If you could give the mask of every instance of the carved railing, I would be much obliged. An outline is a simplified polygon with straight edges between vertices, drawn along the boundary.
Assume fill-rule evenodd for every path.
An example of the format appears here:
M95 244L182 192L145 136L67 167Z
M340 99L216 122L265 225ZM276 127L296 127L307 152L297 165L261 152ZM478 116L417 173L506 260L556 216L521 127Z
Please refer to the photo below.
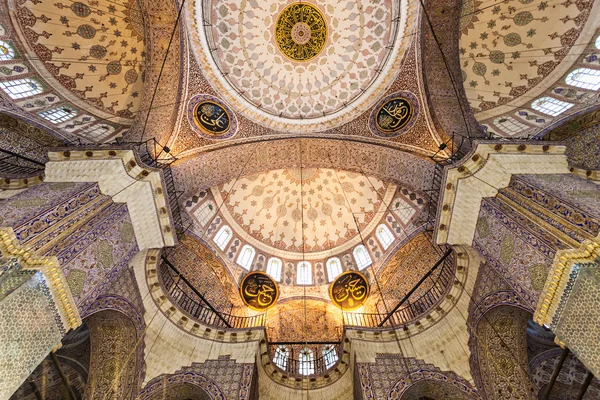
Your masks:
M450 248L446 252L438 261L405 296L391 312L387 314L373 313L357 313L343 312L344 326L374 328L381 327L393 328L403 326L417 319L439 304L449 290L455 278L455 256ZM415 295L416 290L429 280L433 282L427 291L421 295ZM436 270L440 271L434 279L433 275Z
M159 276L163 289L173 303L192 318L208 326L225 328L244 329L258 327L263 327L265 324L266 314L247 317L238 316L227 313L221 312L214 308L198 290L163 256L161 262L158 267Z
M342 347L341 342L272 342L268 343L268 348L269 356L275 366L283 373L294 376L310 376L321 375L334 368L342 357ZM312 353L312 358L307 354ZM302 353L306 354L303 357Z

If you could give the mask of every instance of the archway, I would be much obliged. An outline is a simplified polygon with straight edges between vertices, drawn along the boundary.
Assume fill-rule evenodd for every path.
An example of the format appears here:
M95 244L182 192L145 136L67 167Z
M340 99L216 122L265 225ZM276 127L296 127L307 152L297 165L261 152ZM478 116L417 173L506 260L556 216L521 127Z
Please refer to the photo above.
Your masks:
M486 312L479 320L474 331L476 356L478 361L479 390L489 399L534 399L536 391L528 369L527 337L526 332L527 323L531 318L532 314L522 308L511 306L498 306Z

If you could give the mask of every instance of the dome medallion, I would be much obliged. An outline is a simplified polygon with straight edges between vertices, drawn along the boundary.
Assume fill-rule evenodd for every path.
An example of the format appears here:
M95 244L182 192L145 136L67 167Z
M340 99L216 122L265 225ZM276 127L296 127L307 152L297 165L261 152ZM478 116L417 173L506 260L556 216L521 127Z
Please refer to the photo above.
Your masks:
M306 3L297 3L291 5L284 9L277 19L275 30L275 36L278 48L289 59L302 62L311 60L321 53L325 45L327 37L327 28L324 16L320 12L317 7Z
M261 125L281 132L296 133L309 133L323 131L345 124L370 109L383 95L395 79L411 37L405 28L414 26L414 13L407 0L385 0L364 5L361 1L313 0L306 1L274 0L267 3L254 0L196 0L194 7L195 18L188 19L192 34L192 47L203 74L214 90L234 111Z

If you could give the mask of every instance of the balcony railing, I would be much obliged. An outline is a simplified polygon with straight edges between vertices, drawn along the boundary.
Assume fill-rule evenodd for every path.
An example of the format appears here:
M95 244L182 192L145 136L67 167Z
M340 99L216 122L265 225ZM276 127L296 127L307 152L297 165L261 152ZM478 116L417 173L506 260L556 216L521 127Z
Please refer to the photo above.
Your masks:
M304 376L309 376L322 375L335 368L342 356L342 349L341 342L269 342L268 347L269 357L277 368L286 374L299 377Z
M168 295L172 302L193 319L198 321L207 326L225 328L244 329L258 327L263 327L265 323L266 314L262 314L254 316L248 317L237 316L216 310L194 286L163 256L162 261L158 266L160 280L162 283L163 289Z
M439 304L448 291L451 286L455 276L455 260L452 250L449 249L417 284L411 290L389 314L369 313L357 313L343 312L344 326L376 328L378 327L391 328L403 326L415 320L425 314L434 307ZM434 280L432 285L425 293L420 296L415 296L415 291L428 280ZM440 268L438 276L434 279L432 274Z

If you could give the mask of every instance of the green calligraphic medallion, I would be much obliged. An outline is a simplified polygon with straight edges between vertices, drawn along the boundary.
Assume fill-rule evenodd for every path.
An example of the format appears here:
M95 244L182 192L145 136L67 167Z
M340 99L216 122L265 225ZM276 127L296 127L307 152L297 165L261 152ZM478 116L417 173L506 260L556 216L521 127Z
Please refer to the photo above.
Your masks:
M413 114L413 108L410 102L406 99L402 97L396 97L388 101L381 106L377 112L376 119L376 124L378 129L384 132L396 132L405 126L410 120Z
M242 280L240 287L240 294L244 303L250 308L257 311L264 311L275 305L279 296L279 291L277 283L266 273L258 271L247 273Z
M335 279L331 284L329 288L329 294L332 301L336 306L346 311L351 311L359 308L366 302L370 290L368 281L362 273L355 271L346 271Z
M200 130L206 134L214 136L220 136L226 134L230 128L230 122L231 118L228 112L220 105L211 101L203 101L196 105L194 112L194 121Z
M282 53L291 60L298 61L308 61L319 55L325 45L327 37L327 27L325 18L318 8L313 5L306 3L295 3L285 8L278 17L275 28L275 37L277 45Z

